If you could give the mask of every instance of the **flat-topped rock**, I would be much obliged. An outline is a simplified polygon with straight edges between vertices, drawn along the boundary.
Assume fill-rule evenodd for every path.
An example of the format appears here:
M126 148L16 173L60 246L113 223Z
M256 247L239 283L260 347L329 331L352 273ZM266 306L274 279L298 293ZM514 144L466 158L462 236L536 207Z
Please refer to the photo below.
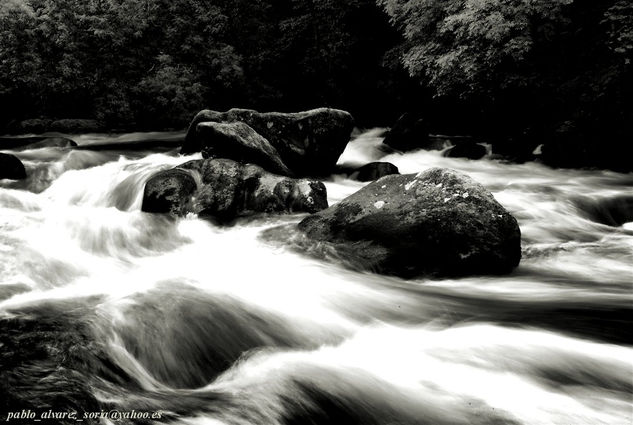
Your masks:
M180 153L187 154L202 151L208 142L198 131L198 125L205 122L228 123L241 122L247 125L269 142L278 153L281 161L297 176L326 175L331 173L350 139L354 121L349 113L341 110L326 108L320 108L308 111L293 113L268 112L264 113L246 109L232 109L226 112L204 110L198 113L190 125Z

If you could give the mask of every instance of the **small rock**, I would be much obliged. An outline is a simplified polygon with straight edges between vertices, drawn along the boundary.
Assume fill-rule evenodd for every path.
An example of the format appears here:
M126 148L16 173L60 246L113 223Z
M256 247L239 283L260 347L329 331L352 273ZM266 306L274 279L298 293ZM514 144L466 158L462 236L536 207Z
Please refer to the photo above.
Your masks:
M461 158L465 158L475 160L483 158L487 153L486 147L480 144L473 142L463 142L456 145L444 152L444 157Z
M187 213L191 203L191 197L197 188L197 183L190 173L184 170L176 168L160 172L151 177L145 185L142 207L142 211L157 213L167 213L177 216L183 216Z
M395 174L400 174L398 168L394 165L388 162L373 162L365 165L357 169L350 177L362 182L373 181L385 176Z
M576 199L574 203L588 219L598 223L614 227L618 227L629 222L633 222L633 195L623 195L621 196L599 198L597 199L583 196Z
M0 153L0 179L4 179L21 180L27 177L25 168L23 164L16 156L9 154Z
M399 118L385 137L383 141L384 144L401 151L407 151L415 149L422 149L427 147L429 143L429 129L425 119L418 114L408 112L404 114Z

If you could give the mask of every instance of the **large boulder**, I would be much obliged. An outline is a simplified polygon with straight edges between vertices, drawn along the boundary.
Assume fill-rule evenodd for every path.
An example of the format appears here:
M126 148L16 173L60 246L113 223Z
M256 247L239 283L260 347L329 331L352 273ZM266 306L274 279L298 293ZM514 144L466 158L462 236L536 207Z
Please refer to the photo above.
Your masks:
M359 168L351 174L350 178L363 182L375 181L376 180L387 175L400 174L398 168L394 164L387 162L371 162Z
M405 277L414 277L420 275L456 275L509 273L521 259L520 230L514 217L500 205L484 187L470 178L452 170L433 168L418 174L390 175L370 184L332 207L308 217L299 223L299 229L311 240L328 242L340 257L357 267Z
M8 154L0 153L0 179L6 179L19 180L24 179L27 177L24 165L22 163L18 158L13 155Z
M224 123L243 122L252 128L275 148L284 164L295 174L301 176L330 174L334 168L339 157L349 142L354 123L352 116L345 111L327 108L322 108L296 113L281 113L275 112L263 113L246 109L232 109L226 112L204 110L198 113L190 125L181 153L186 154L202 151L202 141L198 136L197 125L204 122L215 122Z
M407 112L400 117L395 123L391 129L384 138L383 143L395 149L402 151L407 151L415 149L428 148L430 142L428 125L425 119L418 114Z
M142 210L147 212L166 213L176 216L183 216L191 212L203 217L211 217L221 221L229 221L239 217L263 213L316 212L328 207L326 187L321 182L304 179L295 179L273 174L254 164L242 164L229 159L205 159L190 161L174 169L160 172L150 178L145 187Z
M201 150L203 158L226 158L256 164L273 173L284 175L292 175L292 173L280 158L279 154L269 141L259 134L248 125L242 122L225 123L209 122L202 122L196 126L197 137L201 144Z

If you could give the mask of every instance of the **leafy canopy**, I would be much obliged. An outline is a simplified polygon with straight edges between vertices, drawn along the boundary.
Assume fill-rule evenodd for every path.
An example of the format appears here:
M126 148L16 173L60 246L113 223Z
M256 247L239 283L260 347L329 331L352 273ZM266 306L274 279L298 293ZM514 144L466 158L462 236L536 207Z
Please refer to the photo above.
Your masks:
M457 95L462 97L474 93L488 92L520 82L519 76L537 38L548 37L548 31L564 20L561 11L563 6L571 4L574 0L378 0L390 17L393 24L401 29L406 40L402 61L411 75L421 79L435 89L437 95Z

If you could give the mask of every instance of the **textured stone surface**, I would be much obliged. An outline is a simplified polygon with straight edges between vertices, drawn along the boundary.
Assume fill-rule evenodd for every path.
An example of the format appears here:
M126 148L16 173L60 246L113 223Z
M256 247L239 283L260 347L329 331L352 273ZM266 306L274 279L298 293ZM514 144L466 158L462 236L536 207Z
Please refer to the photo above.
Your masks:
M201 216L212 217L221 221L229 221L239 217L248 216L260 213L316 212L327 208L327 192L322 182L306 179L296 179L272 174L254 164L242 164L230 159L205 159L191 161L171 170L161 172L149 179L145 189L142 210L147 212L168 213L180 217L192 212Z
M386 176L370 184L332 207L304 219L298 226L309 239L328 242L362 268L408 277L424 274L444 275L491 274L511 272L521 259L520 230L514 217L500 205L484 187L470 178L452 170L435 168L416 174Z
M146 184L144 191L142 210L147 212L162 213L167 213L180 216L186 214L188 208L190 208L191 197L197 188L196 182L190 173L184 170L176 169L171 169L160 172L151 177Z
M261 113L253 110L241 109L232 109L226 112L204 110L198 113L190 125L181 152L187 154L201 151L202 143L198 136L197 127L200 123L207 122L229 123L242 122L248 125L269 142L278 152L282 161L295 175L302 176L330 174L350 139L354 123L352 116L345 111L327 108L322 108L296 113L281 113L275 112Z
M269 141L243 122L224 123L210 122L203 122L196 126L197 137L201 144L201 150L203 158L224 158L256 164L271 172L288 176L293 174L281 159L279 154Z

